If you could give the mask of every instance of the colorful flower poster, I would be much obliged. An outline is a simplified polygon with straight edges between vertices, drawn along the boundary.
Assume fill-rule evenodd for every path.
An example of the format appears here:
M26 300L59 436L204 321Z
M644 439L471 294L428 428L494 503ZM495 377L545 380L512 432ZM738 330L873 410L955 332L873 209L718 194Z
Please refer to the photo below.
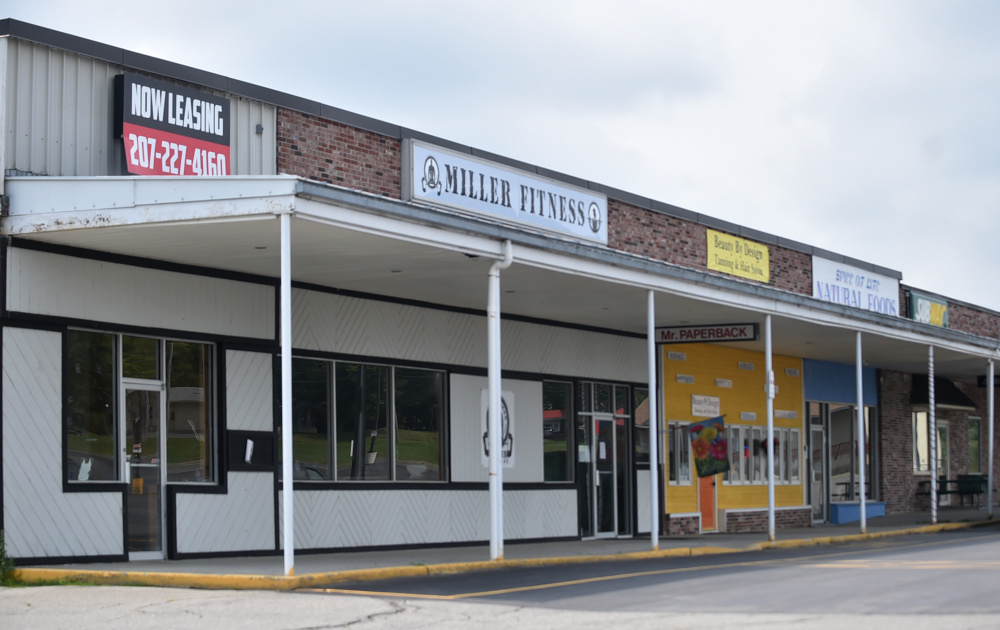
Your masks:
M689 430L691 445L698 477L705 477L728 471L730 467L723 415L691 424Z

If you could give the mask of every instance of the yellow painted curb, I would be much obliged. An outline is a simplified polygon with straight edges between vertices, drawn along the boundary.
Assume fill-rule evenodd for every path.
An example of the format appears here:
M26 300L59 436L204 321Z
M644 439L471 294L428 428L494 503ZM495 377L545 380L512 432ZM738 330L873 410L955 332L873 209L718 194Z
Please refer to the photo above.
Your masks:
M616 554L587 555L463 562L439 564L399 566L314 573L296 576L245 574L212 574L164 572L117 571L47 568L18 568L16 578L26 583L73 581L94 584L159 586L210 589L251 590L291 590L341 582L368 581L405 577L451 574L507 568L557 565L564 564L715 555L774 549L785 549L878 539L891 536L942 532L997 524L997 520L959 523L942 523L898 530L753 543L742 548L707 546L682 547Z

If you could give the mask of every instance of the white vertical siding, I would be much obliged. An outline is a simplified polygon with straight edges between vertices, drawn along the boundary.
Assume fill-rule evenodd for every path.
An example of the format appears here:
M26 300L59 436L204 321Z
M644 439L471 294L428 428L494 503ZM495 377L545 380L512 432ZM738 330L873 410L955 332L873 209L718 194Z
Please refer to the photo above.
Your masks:
M3 329L3 500L5 539L8 555L21 558L114 555L123 555L122 492L96 493L63 493L62 425L61 414L62 336L57 333L7 327Z
M176 498L177 520L177 552L184 553L230 552L274 549L275 539L273 477L272 473L250 472L229 472L228 477L228 490L226 494L196 494L178 493Z
M297 549L313 549L483 541L489 538L489 497L487 491L401 490L295 491L295 543ZM505 492L504 528L507 540L577 536L576 490L515 490Z
M293 290L293 344L296 348L477 367L486 367L486 328L485 317L302 290ZM596 379L647 381L645 340L502 319L502 339L503 369Z
M123 68L107 62L17 39L6 38L8 51L6 64L7 94L3 128L5 168L38 175L59 176L101 176L125 174L122 140L113 136L113 77L123 72ZM231 128L231 162L233 175L273 175L276 171L276 107L258 102L230 96L232 117ZM263 134L256 134L256 124L263 124Z
M450 448L451 480L458 482L489 482L489 470L482 465L481 453L483 449L482 410L482 390L487 387L487 379L483 377L454 374L450 382ZM510 410L513 416L515 467L503 469L504 482L544 482L542 418L542 386L540 382L518 381L506 379L502 382L502 390L511 392L514 396L514 408Z
M119 324L265 339L273 339L275 334L275 287L151 269L39 252L14 247L9 249L7 284L8 308L13 311Z
M272 431L274 423L273 396L272 355L268 354L229 350L226 355L226 390L227 428L233 430L258 431Z

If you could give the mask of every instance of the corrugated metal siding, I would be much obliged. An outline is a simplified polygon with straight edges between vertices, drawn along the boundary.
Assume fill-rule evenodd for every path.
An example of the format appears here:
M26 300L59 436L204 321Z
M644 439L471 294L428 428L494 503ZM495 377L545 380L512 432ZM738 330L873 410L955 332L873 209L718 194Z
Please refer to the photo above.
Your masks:
M293 293L293 344L295 348L478 367L486 367L486 325L484 317L295 289ZM503 369L597 379L647 381L646 349L644 340L502 319Z
M269 473L241 472L229 472L228 477L228 490L226 494L194 494L178 493L176 502L177 516L177 551L181 553L226 552L274 549L274 516L273 475Z
M296 490L295 495L295 544L297 549L313 549L483 541L489 538L489 495L487 491L411 490L401 489L341 492ZM577 535L577 499L576 490L509 490L504 492L504 530L506 539L556 538Z
M6 168L25 173L56 176L85 176L122 174L114 165L121 160L122 148L112 145L112 77L121 70L102 62L12 38L8 43L5 154Z
M62 490L62 433L61 410L62 338L59 333L5 327L3 331L3 504L6 551L9 555L20 558L115 555L123 554L122 492L64 494Z
M98 322L267 339L273 339L275 334L275 289L271 286L151 269L40 252L14 247L8 251L7 297L9 310L35 314L66 317Z
M94 176L125 175L122 141L113 137L113 77L123 71L122 67L87 57L17 39L7 39L7 95L4 126L4 168L18 173L53 176ZM248 99L230 97L232 105L231 142L231 167L234 175L272 175L276 173L276 107ZM257 124L263 124L263 134L256 134Z

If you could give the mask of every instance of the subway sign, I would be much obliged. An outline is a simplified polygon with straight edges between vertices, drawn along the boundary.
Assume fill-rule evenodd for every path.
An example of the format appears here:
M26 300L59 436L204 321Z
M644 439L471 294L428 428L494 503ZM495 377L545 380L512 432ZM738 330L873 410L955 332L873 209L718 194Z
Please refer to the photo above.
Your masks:
M231 174L230 159L230 101L226 98L131 73L115 76L115 132L123 139L127 171L134 175L217 176Z

